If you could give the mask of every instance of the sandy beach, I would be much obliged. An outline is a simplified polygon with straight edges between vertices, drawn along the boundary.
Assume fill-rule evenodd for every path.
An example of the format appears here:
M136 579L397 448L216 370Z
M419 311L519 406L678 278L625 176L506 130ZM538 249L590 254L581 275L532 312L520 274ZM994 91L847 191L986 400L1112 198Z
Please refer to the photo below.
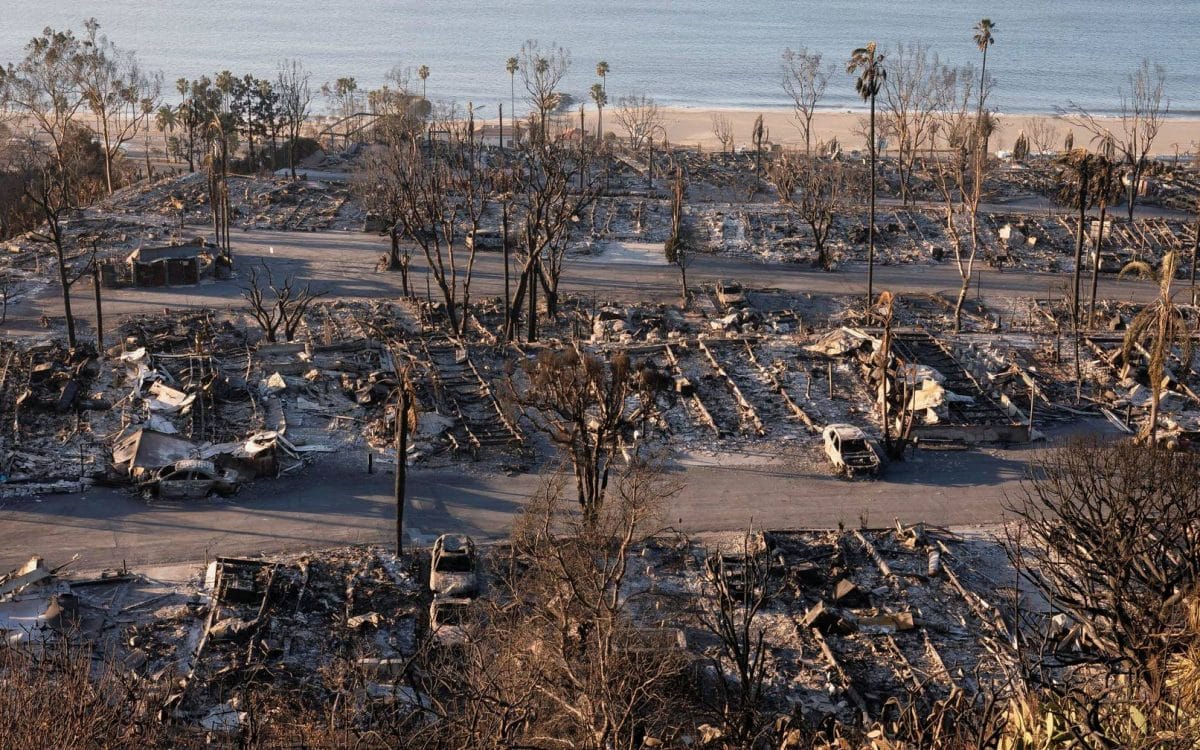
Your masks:
M755 110L739 109L663 108L662 112L668 139L673 143L684 145L698 145L706 149L719 148L719 143L712 131L712 116L717 114L728 118L732 124L738 146L750 145L754 120L761 113L771 141L790 149L804 144L790 109ZM993 150L1009 150L1020 132L1029 132L1035 121L1042 121L1058 133L1052 142L1060 149L1068 130L1074 130L1076 145L1087 145L1092 136L1081 128L1074 128L1068 123L1051 115L999 114L1000 130L991 140ZM866 113L828 110L818 112L814 118L814 143L836 137L845 149L853 149L866 142L860 133L865 127ZM1169 118L1164 120L1154 144L1154 154L1162 158L1195 153L1200 147L1200 119ZM613 113L613 106L605 109L604 128L620 136L624 135ZM1097 118L1110 124L1114 133L1120 133L1121 122L1116 118ZM590 128L595 128L595 108L589 106L585 118Z
M728 117L734 131L736 147L750 147L755 118L762 113L770 142L790 149L803 147L803 139L790 109L739 109L665 108L660 109L667 138L671 144L714 150L721 146L712 129L713 115ZM991 150L1008 151L1021 132L1030 133L1040 121L1054 133L1050 141L1056 151L1061 148L1068 131L1073 131L1076 146L1088 146L1092 138L1090 133L1053 115L998 114L999 131L991 140ZM865 147L866 114L861 112L825 110L816 112L813 124L813 145L836 137L846 151ZM1200 118L1165 118L1154 142L1153 156L1166 160L1200 154ZM626 136L610 106L604 111L604 130L622 139ZM590 105L585 112L585 127L593 133L596 126L596 110ZM162 153L163 135L155 126L151 148L158 156ZM1120 133L1121 123L1117 117L1099 117L1096 121L1108 123L1114 133ZM143 142L140 136L128 144L129 153L140 158ZM317 115L310 123L310 134L324 127L328 120ZM579 125L578 111L561 119L564 124ZM494 126L497 121L480 119Z

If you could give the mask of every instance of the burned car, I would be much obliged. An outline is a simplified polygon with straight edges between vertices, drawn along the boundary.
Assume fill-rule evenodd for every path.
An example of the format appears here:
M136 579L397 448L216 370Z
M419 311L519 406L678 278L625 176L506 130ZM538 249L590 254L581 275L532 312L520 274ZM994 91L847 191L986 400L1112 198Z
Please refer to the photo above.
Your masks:
M202 499L213 493L228 497L236 492L240 484L236 472L219 470L212 461L196 459L181 459L160 469L149 479L141 484L143 493L165 499Z
M453 647L465 645L470 637L469 626L476 614L473 598L435 596L430 605L429 614L429 626L435 644L441 647Z
M443 534L434 542L430 571L429 588L436 596L459 597L474 597L478 591L478 578L476 570L476 555L474 543L470 537L463 534Z
M835 469L841 474L850 479L860 475L877 476L881 468L880 456L874 445L859 428L848 424L832 424L825 427L822 433L825 451Z
M1099 272L1108 274L1109 273L1115 274L1120 272L1133 258L1131 254L1127 252L1110 252L1107 251L1099 253ZM1094 268L1097 262L1097 254L1094 249L1089 253L1088 268Z

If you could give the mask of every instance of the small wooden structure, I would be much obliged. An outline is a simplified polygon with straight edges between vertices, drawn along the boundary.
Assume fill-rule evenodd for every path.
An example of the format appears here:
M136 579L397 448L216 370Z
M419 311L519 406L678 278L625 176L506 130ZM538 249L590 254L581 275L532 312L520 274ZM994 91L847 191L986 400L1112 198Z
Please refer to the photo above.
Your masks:
M135 250L127 257L132 285L136 287L151 287L195 284L199 283L201 267L200 255L205 246L204 240L198 238L187 243L160 247L142 247Z

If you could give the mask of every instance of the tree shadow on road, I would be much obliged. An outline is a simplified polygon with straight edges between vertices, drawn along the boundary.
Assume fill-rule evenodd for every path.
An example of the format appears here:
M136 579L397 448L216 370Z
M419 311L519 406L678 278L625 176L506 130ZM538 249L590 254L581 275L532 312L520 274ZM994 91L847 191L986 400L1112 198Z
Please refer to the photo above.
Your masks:
M908 456L904 461L894 461L885 468L883 482L907 485L926 485L936 487L958 487L993 486L1016 482L1024 478L1028 461L1032 456L1031 452L1017 450L1015 457L1001 456L977 450L962 452L943 452L924 450Z

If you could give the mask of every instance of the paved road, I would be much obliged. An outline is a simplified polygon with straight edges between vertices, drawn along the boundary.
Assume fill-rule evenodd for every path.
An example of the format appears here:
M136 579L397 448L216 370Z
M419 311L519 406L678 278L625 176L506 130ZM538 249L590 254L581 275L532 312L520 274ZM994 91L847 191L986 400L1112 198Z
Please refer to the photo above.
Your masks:
M242 269L266 260L276 275L292 273L329 292L330 298L394 298L400 294L399 274L375 272L375 263L386 249L384 240L374 235L346 232L293 232L249 231L233 235L235 260ZM830 274L796 264L763 263L740 258L697 255L688 271L692 284L733 277L752 287L770 287L815 294L853 294L865 291L865 264L850 264ZM659 264L614 262L600 256L571 259L562 283L564 291L594 293L626 300L675 300L678 295L678 273L673 267ZM108 320L135 313L160 313L165 309L181 310L242 304L240 279L169 289L129 289L105 291L105 315ZM902 294L957 291L960 279L953 263L937 265L877 266L875 286ZM1009 271L1000 272L984 268L980 282L983 298L1044 297L1051 291L1057 298L1065 294L1071 275ZM61 316L62 304L57 289L52 286L11 306L6 330L14 335L41 333L37 321L44 315ZM503 266L498 253L480 254L472 283L473 297L503 294ZM1155 291L1146 283L1104 275L1098 294L1105 299L1149 299ZM76 312L83 326L90 327L94 310L89 286L81 285L74 292ZM413 277L419 293L425 289L426 269L419 252L414 257Z
M389 543L395 539L391 473L365 474L365 466L342 464L310 467L301 475L256 483L231 500L188 504L149 504L137 496L119 490L97 489L82 495L6 501L0 508L0 572L36 553L58 563L79 552L81 569L196 561L215 554L243 554L334 546L345 543ZM882 481L846 482L803 467L787 455L739 454L721 456L719 465L707 457L684 457L676 471L686 487L664 512L667 525L691 532L736 530L750 523L772 528L831 527L843 521L854 526L862 517L874 525L887 525L895 518L949 525L988 523L1001 519L1004 498L1017 490L1032 448L1003 451L959 453L922 452L915 459L891 465ZM473 475L461 470L416 470L411 472L406 520L410 543L428 545L438 533L450 530L466 531L482 539L502 537L540 479L533 475Z

